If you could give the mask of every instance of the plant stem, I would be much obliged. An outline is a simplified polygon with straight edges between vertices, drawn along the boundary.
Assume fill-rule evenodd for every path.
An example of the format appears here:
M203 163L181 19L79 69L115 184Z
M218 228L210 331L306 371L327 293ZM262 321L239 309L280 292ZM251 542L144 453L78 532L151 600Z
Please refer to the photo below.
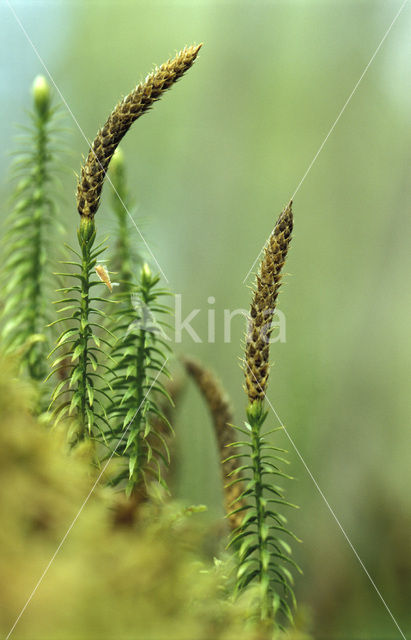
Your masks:
M136 462L134 471L131 478L133 486L138 483L142 464L143 453L141 443L141 432L143 413L145 370L146 330L141 329L139 334L137 343L136 366L136 384L135 391L136 411L134 427L135 435L133 446L134 446Z
M130 198L128 193L126 177L123 154L120 148L117 148L112 160L110 169L111 177L114 188L112 196L112 206L118 222L116 249L114 257L114 268L118 273L120 284L120 292L130 293L130 285L133 278L132 267L132 255L130 239L130 231L127 218L128 218L127 208L130 206Z
M96 234L95 230L94 221L90 219L82 219L78 233L78 237L82 255L81 282L80 319L79 332L79 342L80 348L79 363L81 374L78 386L78 390L80 395L80 408L79 412L80 422L80 428L79 439L84 439L86 435L87 426L89 422L88 410L91 410L87 389L89 356L88 349L88 343L90 335L89 316L89 296L90 284L91 250L93 246Z
M267 537L266 516L263 494L263 489L261 451L262 448L260 435L265 416L263 412L250 420L251 432L251 458L253 470L254 490L254 494L256 505L256 518L258 549L259 580L261 588L261 620L265 620L269 617L268 590L269 585L268 564Z
M165 414L156 402L158 393L169 399L169 395L159 378L160 374L170 376L165 366L168 346L161 337L161 326L157 324L152 312L165 313L165 308L156 305L159 295L165 295L165 291L158 291L156 287L159 281L159 276L153 276L147 264L143 264L138 285L131 283L131 294L124 293L126 303L118 312L117 330L121 331L112 351L112 358L116 364L112 380L114 394L108 407L107 413L113 426L107 434L107 439L117 445L127 434L127 440L120 450L125 463L118 476L114 479L114 484L125 481L125 489L127 497L134 493L144 500L147 496L146 489L149 476L153 476L166 487L161 475L162 464L167 466L169 459L169 452L164 434L165 429L172 429Z
M50 113L48 109L35 114L36 143L33 173L33 208L34 234L32 238L33 266L30 287L31 295L28 304L30 309L29 332L33 336L44 332L44 326L46 322L44 315L43 284L44 251L43 244L43 235L45 219L44 211L48 204L45 192L47 179L48 145L48 137L47 128L50 118ZM31 346L27 361L29 373L32 379L43 380L46 374L46 369L43 343L36 342Z
M140 329L137 337L136 370L135 400L136 412L132 429L134 436L133 443L134 453L129 482L128 489L128 493L131 493L132 489L140 483L140 474L143 466L145 454L142 445L142 426L146 408L144 404L145 399L144 392L146 377L147 333L145 328L146 324L146 310L148 306L150 297L151 279L151 275L146 264L142 270L140 291L142 306L142 316L140 320Z

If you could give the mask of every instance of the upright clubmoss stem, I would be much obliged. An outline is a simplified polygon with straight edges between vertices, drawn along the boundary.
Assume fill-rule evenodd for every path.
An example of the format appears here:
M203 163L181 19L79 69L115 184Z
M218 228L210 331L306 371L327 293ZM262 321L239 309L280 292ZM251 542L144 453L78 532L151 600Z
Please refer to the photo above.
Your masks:
M140 483L140 475L144 458L144 452L142 444L142 429L144 422L145 408L144 404L145 398L146 368L146 346L147 332L145 328L145 319L144 315L150 301L150 291L152 284L151 272L147 264L144 264L141 273L141 286L140 290L143 309L140 328L137 340L135 398L136 414L134 420L133 431L135 435L133 443L135 465L130 470L130 477L129 481L128 492L131 493L132 489Z
M255 407L251 406L248 412L248 417L250 421L251 431L251 459L253 470L254 494L256 509L256 522L258 545L258 553L259 579L261 591L261 609L260 607L261 620L266 620L269 616L268 588L269 584L268 564L269 558L267 547L267 534L266 515L263 494L263 474L261 456L261 441L260 436L263 423L265 417L261 406Z
M52 401L57 421L67 415L76 418L69 436L72 444L90 437L94 437L108 426L104 404L108 397L107 391L112 389L101 373L107 371L111 374L112 370L108 363L104 362L104 354L102 344L110 348L111 345L106 336L113 336L98 318L106 318L105 313L95 305L99 302L105 303L106 299L96 295L92 295L93 287L101 285L101 280L96 280L95 271L97 257L106 250L101 245L94 247L96 232L93 218L82 217L77 232L79 251L74 252L80 259L75 262L69 261L62 264L73 265L77 268L76 272L57 274L65 278L75 280L75 284L61 289L68 297L57 302L66 305L58 311L67 314L51 324L65 323L65 328L57 340L57 344L51 353L61 348L64 352L52 363L52 373L62 369L68 372L57 385L52 397ZM95 327L100 331L96 336Z
M52 107L50 87L44 77L38 76L32 85L32 107L28 135L24 137L24 146L18 150L13 169L14 177L19 178L12 201L14 205L7 220L9 226L4 235L4 255L1 260L2 280L2 293L1 334L6 352L14 355L34 383L37 397L35 407L36 413L42 413L48 403L46 388L42 383L47 374L46 357L48 350L48 339L50 335L46 327L50 321L48 308L50 276L50 240L56 215L56 203L50 189L55 155L55 133L52 128L58 110Z
M30 305L31 314L29 330L32 336L41 333L43 329L41 321L43 317L42 309L39 309L42 305L42 259L41 250L43 239L43 218L44 196L45 170L46 146L46 135L45 131L46 125L44 118L39 116L37 119L37 136L36 165L34 173L35 183L34 203L35 209L33 218L35 222L35 231L33 239L33 268L31 288L32 295ZM28 358L28 367L30 376L34 379L43 379L45 374L45 367L44 360L42 356L43 351L41 343L34 343L31 348L31 352Z
M287 255L290 243L293 226L292 201L290 201L279 217L265 249L259 272L256 279L256 283L250 311L245 354L245 366L244 371L246 383L246 390L250 403L257 399L264 400L269 374L269 360L270 338L272 330L272 322L275 311L277 299L281 285L282 271Z
M140 478L140 474L143 455L141 439L142 433L141 435L143 413L144 393L144 382L146 336L146 332L142 329L137 341L136 366L137 375L136 380L135 399L137 410L135 418L135 431L136 433L133 445L135 450L136 465L131 478L133 486L138 484Z
M86 435L87 427L89 420L87 413L91 409L87 386L88 381L89 345L90 332L89 319L90 265L91 267L91 251L95 240L96 234L94 220L90 218L82 218L78 232L78 238L82 254L81 273L81 289L80 312L79 341L80 348L79 363L81 374L78 387L80 398L80 428L79 439L84 439Z
M112 201L112 207L117 219L117 242L116 251L114 259L113 269L118 273L118 278L120 286L120 292L130 293L130 284L133 278L132 265L132 255L130 237L130 231L128 221L128 214L127 209L130 204L130 199L127 186L123 152L119 146L115 152L111 161L110 168L110 174L113 186Z
M34 336L43 333L45 323L43 282L44 258L44 211L48 204L46 196L47 166L49 159L48 142L49 144L48 127L51 118L50 101L50 89L46 81L42 76L38 76L33 83L34 118L36 135L35 140L35 149L32 173L33 177L33 208L34 234L32 239L33 267L30 286L31 298L28 305L30 314L29 329L30 334ZM28 368L31 378L37 380L43 380L46 374L45 355L44 343L35 342L31 347L28 357Z
M240 542L236 589L239 593L253 581L258 582L260 591L257 610L260 620L271 627L276 624L276 616L279 611L292 622L292 613L287 602L288 595L295 602L292 586L292 577L279 560L296 565L289 557L291 550L290 546L278 536L279 532L295 537L285 526L287 520L271 507L271 503L293 506L284 500L282 490L268 480L276 476L290 477L283 473L278 465L283 459L270 451L284 451L268 444L262 429L267 414L264 407L269 371L269 352L272 321L281 282L282 272L290 243L293 224L292 205L291 201L281 214L269 239L257 278L251 306L245 354L245 388L248 398L246 429L238 429L249 438L236 444L249 448L250 463L244 467L249 484L241 498L247 498L247 514L231 538L230 545ZM282 595L278 592L277 583L284 590Z

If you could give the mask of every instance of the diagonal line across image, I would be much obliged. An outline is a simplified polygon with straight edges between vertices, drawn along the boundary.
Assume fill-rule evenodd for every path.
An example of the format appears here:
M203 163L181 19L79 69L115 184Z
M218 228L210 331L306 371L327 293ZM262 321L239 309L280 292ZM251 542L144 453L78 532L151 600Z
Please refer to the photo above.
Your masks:
M328 140L342 116L375 58L409 0L403 0L401 5L374 52L344 104L328 132L322 142L295 189L293 194L290 199L294 200L295 196L298 192L319 156ZM265 243L258 254L243 280L243 285L247 281L267 243Z
M5 0L8 6L20 28L53 85L63 103L81 134L84 139L92 151L92 144L84 132L79 122L58 86L33 42L26 30L21 20L14 9L9 0ZM146 248L166 282L168 283L169 281L165 273L143 235L123 200L114 185L108 173L106 173L105 178L109 183L115 193ZM97 158L96 158L98 163L100 164Z
M25 611L29 605L38 589L68 537L70 533L80 516L108 467L111 461L115 455L119 447L128 433L134 420L139 412L151 390L155 384L165 367L169 358L167 358L151 384L139 406L129 422L117 444L98 475L90 490L72 521L61 540L59 544L25 603L5 639L9 639Z
M345 530L315 478L293 439L286 428L278 413L266 395L265 399L277 420L280 426L284 431L294 450L320 495L330 513L337 524L348 544L362 568L388 613L398 630L403 640L407 640L404 634L392 612L374 581ZM260 384L251 368L247 362L247 367L257 386L263 391Z

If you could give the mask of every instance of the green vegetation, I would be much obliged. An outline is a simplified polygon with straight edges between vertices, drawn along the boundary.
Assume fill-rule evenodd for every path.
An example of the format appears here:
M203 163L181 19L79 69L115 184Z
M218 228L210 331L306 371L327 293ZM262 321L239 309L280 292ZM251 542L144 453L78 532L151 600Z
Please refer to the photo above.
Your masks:
M285 527L286 519L277 509L288 504L273 477L289 478L276 466L279 459L262 428L266 415L263 408L269 368L269 340L278 290L292 232L291 202L280 216L264 254L252 303L245 355L245 373L249 403L245 428L232 427L228 404L210 374L204 374L201 366L186 362L187 371L196 379L210 407L222 461L226 512L231 529L230 540L225 529L206 554L194 549L204 543L208 526L204 521L189 525L188 516L204 509L199 507L180 508L173 500L166 480L173 428L168 416L172 400L168 362L173 353L165 332L170 311L160 300L168 293L146 263L138 267L139 277L133 276L140 260L130 246L127 204L130 199L123 158L117 146L134 122L193 65L200 47L188 47L153 72L114 108L105 125L99 130L83 166L77 187L77 208L81 218L77 229L78 249L65 246L73 259L63 259L64 271L53 274L58 280L55 319L51 319L50 293L45 284L50 270L47 249L57 238L52 223L58 212L49 190L53 181L51 126L53 115L49 86L44 78L36 78L33 93L33 122L28 149L17 157L20 181L10 223L11 243L6 245L5 276L7 280L3 330L4 352L16 360L42 400L48 394L48 380L55 382L47 411L39 401L31 417L27 411L20 424L13 381L4 377L5 394L11 387L7 418L17 423L11 436L3 427L4 451L10 451L10 471L29 493L26 481L36 487L42 456L50 500L44 505L40 495L28 517L27 528L47 536L54 527L56 488L63 486L61 500L71 503L84 483L86 465L94 476L103 466L105 488L93 506L96 550L108 545L111 549L106 568L112 566L115 552L124 555L117 572L151 570L173 599L165 606L164 595L147 608L160 606L161 616L130 629L125 622L135 615L134 606L126 607L143 587L134 579L125 583L124 619L109 620L113 634L147 638L147 629L167 628L167 636L228 638L228 632L242 638L272 638L294 624L292 608L296 608L291 575L284 562L299 568L290 557L292 550L281 534L296 537ZM113 157L113 209L117 224L114 238L97 243L96 216L108 167ZM110 580L106 573L95 615L104 622L103 606L108 598L117 607ZM47 360L46 341L55 326L61 329ZM19 537L28 533L20 531L21 509L12 508ZM29 464L20 466L17 452L20 440ZM102 264L107 253L117 267L117 273ZM34 421L37 414L52 431L47 432ZM114 530L126 525L133 530L121 536ZM72 629L87 634L89 621ZM169 607L176 622L168 628ZM203 610L202 598L210 602L208 613ZM236 441L234 429L241 431L242 439ZM173 557L163 567L162 556ZM228 552L220 551L225 540ZM152 559L147 565L146 549ZM185 605L192 602L190 615ZM11 544L10 557L16 555ZM110 281L118 275L119 283ZM228 447L236 448L231 456Z
M46 325L51 312L48 302L51 290L51 271L48 259L52 244L52 238L58 233L55 222L58 210L54 186L57 178L55 170L56 147L59 141L56 123L58 119L58 109L53 106L49 87L45 79L39 75L33 83L33 106L29 116L31 124L22 127L23 133L20 140L21 149L16 152L12 168L12 178L17 181L12 201L13 207L7 222L7 227L3 239L4 254L2 280L4 284L4 299L2 337L5 350L12 353L20 350L22 367L35 382L43 381L47 370L45 356L50 338Z
M33 337L9 352L13 364L2 371L10 384L1 397L0 413L2 452L2 526L0 626L5 637L101 470L98 485L12 635L43 638L48 637L115 637L134 625L125 615L127 608L147 627L148 607L137 610L133 570L118 576L117 591L130 599L124 607L108 587L114 572L105 569L106 550L113 549L118 565L130 548L152 560L153 528L131 529L127 544L116 546L107 509L124 500L123 522L154 504L143 485L124 498L128 461L120 446L109 462L119 438L109 438L102 410L96 404L93 434L78 441L77 407L57 424L46 410L59 383L68 391L49 410L72 398L68 380L70 358L44 383L54 361L73 346L60 347L46 360L64 329L76 329L76 321L47 326L67 313L57 313L64 295L54 291L80 282L53 272L80 273L77 267L58 263L82 260L63 246L64 241L80 254L76 233L79 223L73 202L76 179L93 137L116 102L180 44L193 40L206 42L198 63L121 141L124 194L116 181L115 154L111 160L95 222L97 232L94 245L108 248L96 261L98 283L90 292L106 301L92 305L107 315L89 317L113 333L94 327L101 348L94 388L113 386L111 354L118 336L112 326L120 322L122 281L134 282L132 303L141 310L136 294L143 264L166 275L157 285L179 295L160 299L183 317L200 307L191 324L203 343L195 345L186 330L167 362L173 381L160 377L176 407L161 394L152 397L175 431L151 414L149 427L163 436L170 453L170 464L153 454L150 487L157 486L158 466L170 492L166 504L207 504L207 512L187 518L188 530L197 524L205 536L196 551L206 550L205 567L228 556L236 566L219 596L223 605L235 590L241 544L224 551L230 531L241 525L241 515L255 508L252 495L230 505L244 490L253 470L243 470L244 480L221 490L236 478L234 453L241 453L241 465L252 464L241 355L245 321L240 314L232 317L229 342L224 342L224 310L249 309L253 273L242 283L274 225L276 215L294 192L296 227L274 323L281 320L284 332L275 327L269 356L272 366L263 410L269 411L261 430L269 445L289 450L276 465L295 479L267 477L298 510L283 504L270 506L289 521L284 526L304 540L301 545L277 530L278 537L291 544L293 560L305 571L303 576L287 561L277 559L292 575L298 610L291 609L298 629L303 625L316 639L400 638L399 632L317 488L316 482L406 637L410 638L411 514L408 495L410 402L409 397L411 339L408 276L410 271L409 124L409 2L402 10L317 157L319 149L402 3L317 1L307 2L166 2L74 3L3 3L0 9L1 39L1 277L0 310L24 289L11 285L15 271L6 269L16 190L23 174L13 179L12 156L33 151L32 79L45 72L25 33L51 73L50 107L54 110L60 97L67 103L50 120L49 196L54 202L43 273L45 319L41 319ZM56 498L48 518L56 523L53 537L41 516L51 483L44 472L35 484L29 455L15 455L20 481L7 464L10 438L29 411L40 418L39 433L47 426L56 448L63 446L66 431L71 450L68 456L39 458L39 469L55 465ZM179 363L189 355L214 376L223 392L217 415L208 422L208 407ZM72 458L87 451L84 483L65 512L58 510L74 481L63 473ZM118 258L119 225L124 221L132 258L128 277L121 272L128 259ZM162 609L155 579L147 564L142 572L153 609ZM101 531L86 517L95 504L106 526L105 549L93 544ZM239 609L245 610L260 588L255 579L238 595ZM27 358L31 350L46 370L39 380L31 379ZM207 314L215 314L215 343L207 340ZM7 395L14 389L15 421L7 420ZM122 208L108 177L121 196L135 223ZM17 311L4 316L0 329L19 316ZM94 394L108 411L110 400L96 390ZM151 635L168 636L160 622ZM11 332L1 347L24 334ZM16 134L16 121L29 126ZM226 447L230 443L244 440L249 445ZM145 505L134 507L140 491ZM113 291L104 283L106 268ZM16 550L4 567L14 541ZM213 628L202 635L219 637ZM30 527L31 513L40 525ZM290 625L279 612L276 621ZM165 452L154 435L152 444Z

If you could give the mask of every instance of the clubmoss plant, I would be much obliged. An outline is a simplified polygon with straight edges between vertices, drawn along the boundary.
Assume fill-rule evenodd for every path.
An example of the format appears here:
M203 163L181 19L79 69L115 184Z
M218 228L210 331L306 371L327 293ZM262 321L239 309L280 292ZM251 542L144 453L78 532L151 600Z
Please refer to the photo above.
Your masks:
M134 280L133 275L136 266L142 264L142 260L131 244L132 231L128 213L132 205L132 199L127 183L124 156L122 149L118 147L115 152L112 159L109 172L113 187L111 202L111 207L116 219L116 237L114 250L112 253L112 268L116 275L116 279L119 284L118 292L121 293L125 292L130 294L130 283Z
M156 394L162 394L172 405L172 400L162 382L162 377L169 375L166 365L168 358L169 347L162 335L161 314L167 314L168 309L159 303L159 298L169 293L158 288L159 276L153 276L148 264L142 266L139 285L135 289L135 296L130 296L128 307L122 309L117 326L118 339L111 354L116 363L112 386L114 391L108 413L112 427L105 437L115 445L117 453L127 460L126 466L114 482L126 481L126 492L129 496L136 487L146 486L153 476L163 485L160 460L167 465L169 461L169 449L161 428L154 431L154 415L171 429L167 418L161 410L156 399Z
M134 524L140 515L142 506L152 498L153 490L158 493L158 486L157 479L159 474L167 488L166 493L162 487L159 495L173 495L175 477L174 477L178 462L175 450L175 443L174 432L170 426L174 424L181 399L186 385L181 377L167 379L164 384L167 395L155 394L159 412L148 414L148 419L151 424L146 438L148 451L154 451L159 445L159 435L164 439L163 452L168 449L169 455L166 455L165 463L160 457L156 457L160 465L160 472L156 462L146 460L145 464L150 466L153 473L143 473L139 474L137 483L133 485L132 494L118 501L114 514L114 522L123 525L129 526ZM119 481L118 475L112 480L112 484L117 485ZM122 478L126 479L128 474L124 473ZM121 463L126 467L124 458ZM149 481L151 476L153 480Z
M293 226L292 203L290 202L281 214L269 239L261 265L260 272L256 277L256 285L250 311L249 324L246 342L244 371L246 384L246 389L250 404L257 400L264 401L269 373L269 360L270 338L272 330L272 319L275 312L277 298L281 284L281 274L285 261L290 243Z
M241 496L245 489L242 480L242 475L238 470L241 465L242 453L236 453L230 456L230 451L227 447L231 447L235 437L235 431L233 425L234 420L228 398L221 385L212 372L206 369L198 362L191 358L184 358L183 362L187 372L196 383L208 406L213 423L215 435L217 442L222 471L224 486L224 502L230 528L235 531L242 523L247 506ZM235 480L231 478L235 475ZM235 503L235 509L232 508Z
M37 386L46 374L44 325L61 327L57 342L49 355L53 360L48 378L58 379L50 403L53 425L71 416L70 444L84 443L70 452L73 458L86 450L93 453L93 464L113 458L117 459L106 492L118 498L112 487L122 494L122 501L116 502L110 520L116 526L134 523L137 510L139 515L133 535L147 542L142 526L148 527L155 543L161 517L171 505L165 499L168 489L166 478L170 457L170 437L173 433L173 399L178 395L179 385L173 384L167 367L171 351L166 331L170 309L162 302L168 291L161 287L160 279L131 247L127 208L131 203L123 157L118 145L132 124L193 65L201 45L188 47L157 69L117 105L95 138L81 172L77 188L77 207L80 218L77 234L78 249L68 248L75 257L63 261L64 273L54 274L65 281L58 290L57 319L49 322L46 301L48 239L56 208L51 196L53 148L51 132L54 115L47 83L42 77L35 80L33 122L30 151L17 160L23 181L18 186L8 234L9 246L5 265L6 293L4 337L9 351L21 352L25 367ZM198 627L200 637L226 637L223 611L242 611L238 636L267 640L293 618L293 576L288 567L296 567L287 537L297 539L288 528L281 508L291 506L276 478L290 478L282 469L284 450L270 443L269 434L280 429L265 430L267 412L265 408L273 317L293 228L292 202L281 213L270 237L256 280L251 306L244 361L245 389L248 401L245 425L234 428L231 407L222 386L213 373L193 359L184 359L185 369L202 393L211 414L222 466L226 514L230 528L228 561L217 560L225 579L218 582L218 594L209 623ZM109 163L114 192L111 206L117 222L115 242L108 248L119 286L114 288L104 257L109 239L99 244L95 220ZM160 545L161 571L169 565L179 578L179 561ZM212 575L209 567L199 573L198 550L194 543L188 554L195 560L186 576ZM179 538L178 519L173 515L164 540ZM234 557L236 561L235 577L227 575ZM201 602L201 592L194 588L192 601ZM259 623L243 629L244 617ZM165 619L170 622L168 593ZM52 520L46 511L46 528ZM184 597L184 611L190 610ZM150 583L148 601L153 595Z
M14 207L7 221L8 227L4 237L5 255L2 279L4 286L4 300L2 338L8 352L20 355L23 367L37 383L43 380L47 371L46 356L49 337L46 327L50 319L48 304L51 288L51 272L48 261L58 208L53 191L55 163L55 149L58 138L57 128L58 108L53 106L50 88L44 76L38 76L34 81L32 89L33 105L30 115L31 125L23 128L26 132L22 141L24 148L16 153L14 168L14 177L19 179L13 199Z
M133 123L169 88L191 67L201 46L184 48L179 54L156 69L116 106L103 127L98 132L83 166L77 189L77 207L81 218L77 236L80 248L80 263L72 265L80 267L80 273L70 276L79 279L79 284L61 290L69 299L63 297L61 312L69 311L70 315L55 321L77 323L77 327L65 329L56 344L65 351L53 364L54 370L60 366L65 368L67 361L67 346L74 366L70 367L69 380L60 380L51 400L58 418L67 414L76 417L79 425L78 438L95 435L93 426L98 425L98 432L104 440L104 430L99 427L100 421L107 424L107 436L117 431L107 423L104 404L96 397L94 381L96 377L102 378L98 367L111 368L104 362L105 356L100 343L105 339L98 337L93 329L95 326L110 333L108 329L91 321L91 313L105 316L104 311L92 306L92 302L101 302L100 297L92 298L90 292L93 286L101 283L95 278L96 259L103 251L100 245L93 253L96 231L94 218L99 208L101 194L107 170L118 145ZM136 432L132 428L134 448L130 462L130 478L128 492L136 481L136 464L141 462L140 432L138 427ZM147 393L145 371L139 369L136 383L139 390L126 388L122 406L131 396L140 398L136 411L144 410L139 393ZM139 289L143 302L152 297L151 291L157 282L144 268ZM138 367L144 365L146 352L145 330L140 333L137 341ZM107 384L97 390L107 398L110 389ZM131 417L131 408L127 413Z
M232 443L234 447L245 446L249 451L249 462L238 468L235 473L244 475L239 482L246 482L245 489L237 500L246 501L245 507L246 515L238 528L232 534L229 546L239 546L236 592L241 592L252 582L259 583L258 615L262 621L274 622L281 627L277 613L281 612L291 623L293 619L289 600L294 606L293 578L286 564L297 567L291 557L291 547L282 536L297 537L286 528L286 519L277 509L282 506L291 506L284 498L283 489L272 482L276 478L291 478L280 469L279 464L287 461L277 454L285 451L270 444L268 438L270 431L263 433L263 426L267 416L264 405L269 369L269 340L272 329L272 319L281 282L281 273L288 251L293 224L291 201L281 214L270 237L257 279L251 307L245 354L244 372L249 403L245 428L236 427L245 437L239 442Z
M115 150L133 123L146 112L162 95L169 88L184 75L184 74L193 64L201 47L201 45L186 47L173 58L154 70L151 74L117 105L102 128L98 133L89 152L87 159L82 169L77 191L77 205L80 216L93 217L98 209L105 175Z
M63 297L57 302L61 316L51 324L57 325L63 324L64 328L51 355L57 351L59 354L52 364L52 372L64 371L64 375L57 385L52 397L51 405L57 422L65 416L75 417L75 427L72 440L79 440L99 434L103 434L108 424L105 411L105 399L109 399L108 392L107 373L112 371L107 361L106 351L112 347L109 339L114 337L104 325L106 315L98 305L106 302L106 298L94 294L94 287L103 286L101 280L96 277L95 269L98 257L105 251L105 246L99 245L94 249L96 231L93 218L82 217L77 234L80 253L72 249L77 261L64 261L63 264L72 267L74 271L57 274L74 282L68 286L57 290ZM106 373L104 378L102 372Z
M164 477L170 458L169 443L172 430L168 418L170 403L168 389L161 381L170 374L164 365L169 347L161 337L165 335L161 315L169 313L169 309L159 303L159 298L169 293L158 288L159 277L152 275L149 266L145 263L139 270L141 279L136 283L134 272L141 259L131 248L131 232L127 207L132 200L126 181L124 159L121 149L117 148L110 165L110 174L113 186L112 206L117 221L115 250L113 260L119 284L114 297L118 305L112 317L112 329L118 337L112 353L116 366L112 384L114 392L109 407L109 415L112 426L107 435L107 441L112 443L117 455L123 459L123 469L115 479L113 483L125 482L127 496L133 493L138 504L146 500L149 481L154 477L165 485ZM157 397L162 394L162 403Z

